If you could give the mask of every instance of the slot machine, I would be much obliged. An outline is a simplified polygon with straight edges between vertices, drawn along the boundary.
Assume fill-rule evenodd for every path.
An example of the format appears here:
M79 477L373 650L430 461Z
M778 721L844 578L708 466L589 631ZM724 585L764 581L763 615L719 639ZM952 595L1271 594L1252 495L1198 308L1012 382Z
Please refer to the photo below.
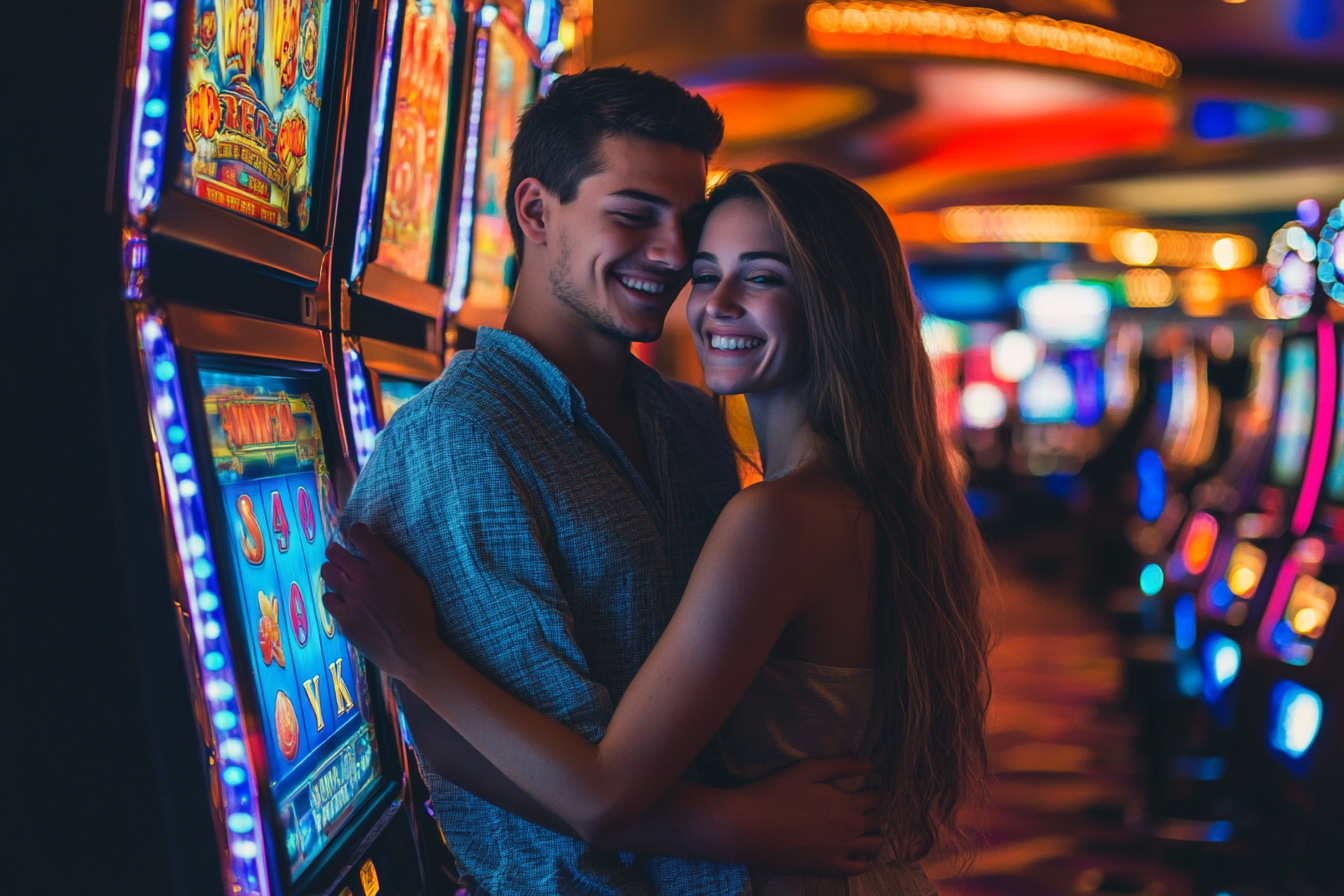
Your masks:
M1164 788L1168 813L1204 818L1209 839L1228 839L1235 833L1227 820L1215 817L1233 776L1245 777L1248 767L1240 758L1247 736L1237 733L1257 711L1258 700L1247 691L1243 664L1255 649L1259 634L1274 608L1279 581L1297 567L1296 553L1322 542L1307 538L1323 484L1339 392L1337 326L1325 317L1305 320L1283 337L1279 373L1280 385L1272 438L1265 445L1253 490L1238 514L1221 513L1214 507L1194 511L1185 522L1167 566L1174 648L1175 689L1184 700L1170 718Z
M472 21L471 59L472 73L464 136L463 176L446 307L453 316L454 325L467 331L462 347L469 347L479 326L501 327L506 317L517 275L517 257L507 218L510 149L520 116L539 93L544 93L554 75L552 67L569 46L557 37L561 32L561 9L554 0L503 0L482 6Z
M406 766L389 686L350 646L323 607L319 565L336 530L339 502L354 480L339 408L331 316L332 232L356 28L353 5L332 0L154 0L131 3L127 19L127 73L112 209L124 222L124 306L143 430L144 488L133 503L153 518L127 520L128 528L164 536L144 540L142 554L161 560L141 564L133 590L143 602L137 651L155 688L156 738L173 760L161 770L180 819L174 843L183 892L233 894L419 894L425 889L405 794Z
M338 210L336 267L342 273L338 301L342 360L338 366L357 466L361 466L372 449L373 437L395 410L441 372L444 360L444 294L454 197L460 189L461 96L470 72L461 4L452 0L394 0L364 11L371 36L351 94L366 101L368 119L351 119L343 181L351 185Z

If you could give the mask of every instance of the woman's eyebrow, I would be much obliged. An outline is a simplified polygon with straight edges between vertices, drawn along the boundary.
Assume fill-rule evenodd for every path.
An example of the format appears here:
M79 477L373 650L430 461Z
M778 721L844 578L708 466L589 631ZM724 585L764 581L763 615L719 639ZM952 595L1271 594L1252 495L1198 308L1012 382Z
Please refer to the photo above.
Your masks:
M762 259L767 259L774 260L789 265L787 257L779 253L767 251L746 252L739 256L739 261L752 261Z
M717 263L718 259L713 253L702 251L696 254L693 260L698 261L702 260Z

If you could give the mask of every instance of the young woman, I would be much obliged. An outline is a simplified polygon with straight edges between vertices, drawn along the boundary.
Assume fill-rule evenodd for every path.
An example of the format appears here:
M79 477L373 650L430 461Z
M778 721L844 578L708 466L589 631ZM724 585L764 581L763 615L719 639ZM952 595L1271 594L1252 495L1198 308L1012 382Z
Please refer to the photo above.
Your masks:
M618 831L652 807L703 750L709 776L725 787L764 776L802 758L862 755L873 759L872 781L882 795L881 850L866 872L845 879L752 874L758 894L923 894L935 892L917 863L937 844L963 846L957 809L982 787L988 638L979 600L988 575L984 549L953 475L936 426L932 376L900 247L887 215L860 187L822 168L789 162L732 175L714 191L693 271L688 313L709 389L718 394L746 393L766 478L729 502L704 546L682 601L663 636L626 692L598 745L502 692L439 640L427 585L361 526L349 534L361 557L333 545L322 575L334 594L325 600L350 639L387 673L402 681L516 784L590 841Z

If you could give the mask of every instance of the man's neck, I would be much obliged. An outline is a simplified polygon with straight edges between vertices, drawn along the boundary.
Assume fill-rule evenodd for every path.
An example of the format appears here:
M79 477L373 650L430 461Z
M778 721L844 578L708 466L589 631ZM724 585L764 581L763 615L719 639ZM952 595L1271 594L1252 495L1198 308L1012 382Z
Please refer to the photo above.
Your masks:
M543 273L538 284L528 265L524 263L504 329L525 339L564 374L583 397L589 413L605 428L619 411L624 380L631 355L629 342L617 339L596 330L592 323L570 307L553 299ZM537 289L546 289L546 294L538 294Z

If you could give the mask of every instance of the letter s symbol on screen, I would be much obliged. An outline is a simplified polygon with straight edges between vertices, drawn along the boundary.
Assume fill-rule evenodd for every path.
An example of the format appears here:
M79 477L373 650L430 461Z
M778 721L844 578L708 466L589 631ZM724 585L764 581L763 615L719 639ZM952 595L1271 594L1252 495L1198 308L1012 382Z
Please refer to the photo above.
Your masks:
M251 565L260 565L265 559L265 545L251 497L243 493L237 500L236 505L240 520L239 542L243 555Z

